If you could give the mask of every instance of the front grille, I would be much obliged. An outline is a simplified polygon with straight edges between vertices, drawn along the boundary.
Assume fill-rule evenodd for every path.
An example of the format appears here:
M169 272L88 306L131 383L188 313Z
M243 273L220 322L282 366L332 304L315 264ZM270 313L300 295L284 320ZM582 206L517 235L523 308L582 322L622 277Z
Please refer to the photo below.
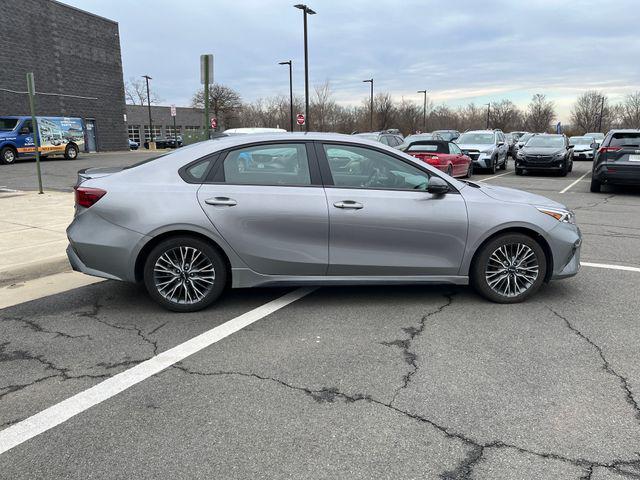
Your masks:
M531 163L550 163L553 159L553 157L548 155L526 155L525 158L526 162Z
M463 153L468 156L474 161L478 160L480 153L479 155L479 151L475 150L463 150Z

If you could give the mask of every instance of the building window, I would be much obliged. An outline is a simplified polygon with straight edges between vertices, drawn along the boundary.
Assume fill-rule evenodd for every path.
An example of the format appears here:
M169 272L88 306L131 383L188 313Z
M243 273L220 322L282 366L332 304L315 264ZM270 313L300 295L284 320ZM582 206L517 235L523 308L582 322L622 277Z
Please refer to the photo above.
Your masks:
M138 143L140 143L140 125L128 125L128 135L129 139L134 141Z
M166 137L170 138L174 138L174 127L172 126L166 126ZM181 126L176 126L175 132L177 136L181 136Z
M153 139L160 138L162 134L162 126L158 125L153 125ZM149 141L149 126L145 124L144 129L145 141Z
M202 128L199 126L185 126L185 131L188 132L196 132L201 130Z

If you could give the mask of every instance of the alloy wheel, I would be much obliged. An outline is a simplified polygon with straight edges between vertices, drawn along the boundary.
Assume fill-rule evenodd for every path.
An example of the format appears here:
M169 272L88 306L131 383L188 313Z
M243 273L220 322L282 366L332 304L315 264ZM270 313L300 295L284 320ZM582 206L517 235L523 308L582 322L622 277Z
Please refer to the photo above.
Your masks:
M215 281L215 270L212 262L204 252L196 248L188 246L178 246L165 251L156 261L153 270L154 283L158 293L167 300L174 303L185 305L190 305L200 302L213 288Z
M490 255L485 268L485 278L488 285L493 291L505 297L515 297L520 295L527 291L535 282L538 277L540 268L536 254L529 246L522 243L510 243L499 247Z
M14 151L9 148L7 148L4 153L4 161L7 163L13 163L15 160L15 155Z

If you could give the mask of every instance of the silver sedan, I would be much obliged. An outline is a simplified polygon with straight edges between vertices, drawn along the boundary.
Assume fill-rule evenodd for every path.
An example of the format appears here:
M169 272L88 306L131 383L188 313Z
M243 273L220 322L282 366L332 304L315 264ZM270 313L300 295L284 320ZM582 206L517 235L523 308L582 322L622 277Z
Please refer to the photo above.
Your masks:
M471 284L484 298L501 303L520 302L535 293L543 282L575 275L579 269L581 235L571 211L547 198L512 189L461 182L400 151L366 139L336 134L283 133L264 135L235 136L196 144L150 161L119 170L94 168L80 171L76 192L76 216L67 230L69 241L68 256L74 270L111 279L144 283L151 297L168 309L185 312L199 310L213 303L228 286L235 288L275 285L425 284Z

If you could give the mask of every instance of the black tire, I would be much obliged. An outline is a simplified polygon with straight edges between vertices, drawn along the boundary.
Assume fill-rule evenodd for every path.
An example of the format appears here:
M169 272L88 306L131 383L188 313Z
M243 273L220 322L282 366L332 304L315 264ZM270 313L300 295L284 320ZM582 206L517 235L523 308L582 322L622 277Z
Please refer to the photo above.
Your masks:
M569 165L568 172L572 172L573 168L573 159L571 159Z
M519 167L515 167L515 175L520 176L524 174L523 169Z
M507 163L508 157L505 157L504 161L500 166L500 170L506 170L507 166Z
M226 264L221 254L210 244L200 239L188 236L176 236L163 241L153 248L145 260L144 271L144 284L151 298L166 309L178 312L193 312L204 309L217 300L224 290L227 283L228 274ZM184 285L189 282L189 287L194 295L192 273L186 273L192 271L188 261L176 266L185 269L178 272L178 268L168 267L173 271L168 273L154 271L156 264L163 255L167 254L174 260L179 257L172 256L181 248L194 249L202 255L195 258L210 262L213 269L213 279L209 273L207 282L213 282L210 286L203 280L196 280L203 297L196 301L187 300L187 289ZM176 301L162 294L157 284L166 281L173 281L172 286L178 284L175 296L180 297L184 292L186 301ZM203 266L202 260L198 260L199 269ZM162 263L157 266L164 268ZM167 290L164 294L170 294Z
M590 187L590 191L593 193L600 193L601 191L601 186L602 186L601 182L597 180L592 177Z
M447 168L446 174L452 177L453 177L453 168L450 164Z
M73 160L77 159L79 151L77 146L74 144L68 144L65 150L64 154L64 158L68 160Z
M563 177L567 176L569 170L568 169L568 163L569 162L565 161L562 166L562 167L559 172L559 175Z
M547 261L543 249L537 241L528 235L517 233L506 233L497 236L489 241L480 248L474 257L470 273L470 281L475 290L483 297L493 302L506 304L522 302L537 292L544 281L547 269ZM502 294L490 286L487 277L487 267L491 268L489 262L490 257L501 247L514 248L513 245L525 245L533 255L538 268L537 275L528 285L522 285L523 289L520 293L513 291L514 295ZM500 287L505 285L499 282L495 285ZM533 265L529 261L526 265ZM514 269L513 275L517 275Z
M12 148L7 146L7 147L2 148L0 152L0 164L14 164L17 159L17 151Z
M473 162L470 162L468 168L466 175L465 174L464 178L470 178L473 174L474 166Z
M489 166L489 171L491 174L495 174L497 169L497 156L496 158L492 158L492 162L490 168Z

